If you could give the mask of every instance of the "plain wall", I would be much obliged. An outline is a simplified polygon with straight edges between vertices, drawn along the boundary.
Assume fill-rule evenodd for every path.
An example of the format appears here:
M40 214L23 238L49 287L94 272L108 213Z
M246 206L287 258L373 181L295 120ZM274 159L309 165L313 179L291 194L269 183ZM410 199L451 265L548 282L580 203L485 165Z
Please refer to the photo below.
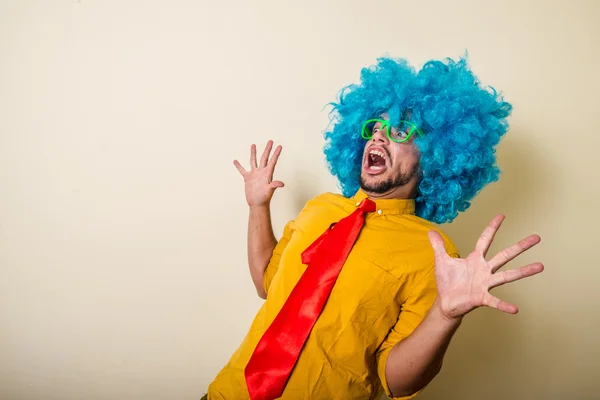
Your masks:
M313 195L339 189L326 168L322 151L328 108L341 87L358 80L360 69L386 54L406 58L419 68L426 60L460 56L468 49L471 66L484 84L500 89L514 106L510 132L498 147L498 161L504 172L500 180L486 188L466 212L444 228L467 255L484 226L498 212L508 217L492 249L498 250L531 233L541 234L543 242L511 266L543 260L547 269L541 276L494 290L495 294L518 305L522 311L515 317L480 308L467 318L450 347L442 373L422 394L421 400L598 399L600 394L598 219L599 77L600 1L571 1L256 1L4 0L0 2L0 399L198 399L241 341L262 301L256 295L247 271L245 240L247 215L242 179L231 163L235 157L248 166L249 145L273 139L284 148L275 176L287 185L276 193L272 207L276 235Z

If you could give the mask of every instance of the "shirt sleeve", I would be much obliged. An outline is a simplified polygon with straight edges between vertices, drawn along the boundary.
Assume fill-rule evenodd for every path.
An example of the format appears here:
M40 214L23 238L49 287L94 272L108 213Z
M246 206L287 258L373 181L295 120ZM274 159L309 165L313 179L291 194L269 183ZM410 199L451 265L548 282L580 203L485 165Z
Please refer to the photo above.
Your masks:
M398 320L378 349L376 356L378 374L382 385L387 395L390 399L409 399L417 395L420 391L405 397L393 397L389 389L386 374L386 365L389 354L393 347L412 333L424 318L431 307L437 295L434 271L434 267L431 267L426 273L411 289L403 303L402 307Z
M393 347L412 333L421 322L429 311L435 300L437 295L437 291L435 277L435 268L433 265L417 282L410 290L403 303L401 311L397 322L388 334L386 338L379 348L376 355L378 375L386 394L390 399L397 400L403 400L412 398L419 394L422 389L408 396L402 397L392 397L388 384L385 371L388 357ZM450 256L455 258L459 257L459 253L451 252Z
M278 271L281 257L288 243L291 238L294 228L294 221L289 221L284 228L283 234L281 238L278 242L274 249L270 260L264 272L263 279L263 286L266 294L268 292L269 288L274 277Z

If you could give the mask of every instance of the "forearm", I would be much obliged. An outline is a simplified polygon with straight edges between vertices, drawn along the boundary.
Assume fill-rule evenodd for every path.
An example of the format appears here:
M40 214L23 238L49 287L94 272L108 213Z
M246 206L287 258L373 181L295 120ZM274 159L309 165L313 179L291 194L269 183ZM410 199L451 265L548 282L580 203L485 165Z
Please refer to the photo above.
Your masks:
M268 264L277 243L272 228L269 204L262 206L254 206L249 208L248 239L248 261L251 276L259 297L266 298L266 294L263 284L264 271Z
M461 318L453 319L448 319L441 313L438 302L436 301L422 322L407 338L400 342L391 350L386 363L386 376L389 388L395 397L401 397L410 395L426 386L437 374L441 368L444 356L451 339L461 323Z

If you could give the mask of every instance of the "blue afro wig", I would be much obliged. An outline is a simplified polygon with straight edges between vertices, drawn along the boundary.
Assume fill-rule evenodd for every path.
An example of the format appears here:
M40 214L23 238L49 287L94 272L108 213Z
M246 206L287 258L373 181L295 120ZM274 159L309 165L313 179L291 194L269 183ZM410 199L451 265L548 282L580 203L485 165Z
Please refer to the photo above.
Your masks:
M341 89L338 103L332 103L331 123L325 134L326 143L324 152L330 171L339 181L344 196L351 197L359 190L362 159L365 141L361 136L362 125L365 120L378 117L382 112L388 112L392 126L407 115L425 133L414 141L421 154L420 160L418 192L415 198L417 215L436 223L451 222L461 211L465 211L470 205L469 201L489 183L497 180L500 172L496 164L495 147L508 129L507 118L513 108L492 88L483 88L476 77L469 69L466 58L458 60L428 61L418 73L404 59L379 58L377 64L361 71L360 84L353 84Z

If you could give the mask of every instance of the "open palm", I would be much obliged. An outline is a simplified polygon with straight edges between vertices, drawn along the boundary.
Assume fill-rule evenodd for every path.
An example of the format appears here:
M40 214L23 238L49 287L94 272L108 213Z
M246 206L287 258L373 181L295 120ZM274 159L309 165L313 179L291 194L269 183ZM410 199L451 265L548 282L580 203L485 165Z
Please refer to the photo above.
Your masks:
M250 164L249 170L244 169L238 161L234 159L234 164L244 179L245 185L245 192L247 203L251 207L268 205L276 189L285 185L280 181L273 181L274 169L282 149L282 146L277 146L271 157L271 153L273 145L273 141L269 140L262 154L259 165L257 164L256 147L253 143L251 147Z
M540 273L544 268L542 264L537 262L520 268L498 272L500 268L510 261L540 242L541 238L537 235L531 235L515 244L501 251L489 260L485 258L496 233L504 220L504 215L498 215L491 221L478 240L474 250L464 259L450 257L445 250L443 240L437 232L431 230L429 237L435 253L435 273L441 310L447 318L457 318L463 316L477 307L484 306L495 308L501 311L513 314L518 312L517 306L502 300L490 294L489 290L495 287Z

